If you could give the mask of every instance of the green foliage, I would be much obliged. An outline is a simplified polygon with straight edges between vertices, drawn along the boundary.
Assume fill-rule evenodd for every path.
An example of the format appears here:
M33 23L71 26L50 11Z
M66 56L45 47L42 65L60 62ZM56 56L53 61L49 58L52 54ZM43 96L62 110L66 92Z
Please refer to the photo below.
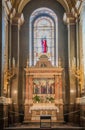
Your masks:
M54 101L54 98L52 97L46 97L46 100L52 102Z
M40 102L40 96L36 95L33 97L34 102Z

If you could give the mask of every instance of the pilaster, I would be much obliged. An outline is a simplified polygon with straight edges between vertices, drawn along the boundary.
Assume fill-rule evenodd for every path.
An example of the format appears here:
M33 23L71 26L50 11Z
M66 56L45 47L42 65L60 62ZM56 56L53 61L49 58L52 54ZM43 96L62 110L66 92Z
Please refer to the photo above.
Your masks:
M75 94L77 94L76 85L76 79L73 77L72 72L72 66L75 65L76 67L77 63L77 56L76 41L76 19L73 15L72 13L68 13L66 14L65 12L64 16L64 20L68 27L68 60L69 64L68 62L69 66L69 85L70 87L68 96L69 98L68 99L68 103L69 101L72 105L75 101L75 99L77 95ZM70 101L69 99L70 97Z
M55 77L55 103L58 103L59 97L59 82L57 74Z
M15 59L16 71L16 79L15 77L14 81L11 82L11 89L12 87L11 91L11 95L14 100L14 102L19 103L19 100L21 102L20 98L21 100L21 98L19 94L20 93L22 92L18 92L21 90L20 81L19 83L20 77L20 28L24 21L24 19L23 14L17 14L17 12L14 16L14 12L16 11L13 11L13 12L10 16L12 24L11 27L11 39L12 37L11 42L11 48L10 52L11 56L11 62L13 58ZM15 51L16 49L16 53Z

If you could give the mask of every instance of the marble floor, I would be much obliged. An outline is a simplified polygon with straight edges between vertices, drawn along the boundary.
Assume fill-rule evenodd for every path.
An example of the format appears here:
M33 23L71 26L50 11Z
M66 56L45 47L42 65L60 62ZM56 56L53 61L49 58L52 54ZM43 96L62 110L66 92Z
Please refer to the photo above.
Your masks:
M15 124L14 126L10 126L7 128L4 129L7 130L13 130L14 129L19 130L17 129L21 130L20 129L26 130L24 129L38 129L36 130L41 129L42 129L49 130L47 129L60 130L85 130L85 128L84 128L77 126L76 126L72 124L67 123L69 124L60 124L52 123L50 127L48 124L45 123L42 127L40 124L41 123L34 123L22 124L18 123L20 124Z

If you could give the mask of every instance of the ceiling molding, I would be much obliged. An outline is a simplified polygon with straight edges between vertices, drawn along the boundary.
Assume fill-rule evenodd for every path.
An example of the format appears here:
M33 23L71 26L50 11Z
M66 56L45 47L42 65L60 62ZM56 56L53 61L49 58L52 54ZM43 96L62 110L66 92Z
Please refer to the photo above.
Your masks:
M74 15L77 16L77 12L80 12L80 3L84 2L82 1L84 0L55 0L61 4L62 7L63 5L63 9L64 8L66 13L71 13L73 10ZM16 9L17 13L22 13L23 10L26 5L31 1L33 0L4 0L6 1L10 1L12 3L12 7ZM36 3L36 0L35 1ZM77 11L76 12L76 10L77 10Z
M32 0L21 0L21 1L18 7L18 13L21 13L26 4L30 2ZM63 6L66 12L70 12L70 10L69 6L67 2L67 0L55 0L57 1Z
M10 1L11 0L5 0L5 2L4 0L2 4L4 5L4 6L6 10L6 13L9 15L12 9L12 5Z
M67 0L57 0L64 8L66 12L70 12L70 10L69 6L67 2Z
M26 4L30 2L32 0L21 0L21 1L18 8L18 12L21 13Z

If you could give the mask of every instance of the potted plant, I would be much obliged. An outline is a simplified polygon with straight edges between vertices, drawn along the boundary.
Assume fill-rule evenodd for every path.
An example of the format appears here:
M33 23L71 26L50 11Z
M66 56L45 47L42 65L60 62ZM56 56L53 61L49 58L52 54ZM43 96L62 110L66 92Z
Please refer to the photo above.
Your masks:
M39 103L40 101L40 96L36 95L33 97L33 99L35 103Z
M47 101L47 102L51 102L51 104L54 100L54 98L52 97L46 97Z

